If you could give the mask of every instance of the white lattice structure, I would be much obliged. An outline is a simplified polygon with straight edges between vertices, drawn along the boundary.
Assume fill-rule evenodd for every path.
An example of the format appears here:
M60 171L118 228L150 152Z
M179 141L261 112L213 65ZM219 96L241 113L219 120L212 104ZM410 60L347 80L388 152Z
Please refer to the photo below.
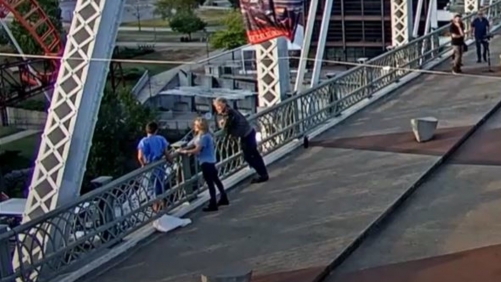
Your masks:
M290 82L288 51L287 42L285 38L279 38L255 45L257 71L258 93L259 107L264 108L269 107L281 102L283 98L289 90Z
M72 21L51 102L45 127L42 138L23 218L23 222L27 222L52 210L60 205L78 197L85 168L100 104L109 68L109 61L103 59L111 58L125 0L79 0L76 5ZM92 58L101 59L91 61Z
M470 14L474 12L478 11L479 7L479 0L465 0L464 5L464 13L466 14Z
M392 46L396 47L407 44L412 34L412 23L413 17L412 4L412 0L391 0L391 11L392 42Z

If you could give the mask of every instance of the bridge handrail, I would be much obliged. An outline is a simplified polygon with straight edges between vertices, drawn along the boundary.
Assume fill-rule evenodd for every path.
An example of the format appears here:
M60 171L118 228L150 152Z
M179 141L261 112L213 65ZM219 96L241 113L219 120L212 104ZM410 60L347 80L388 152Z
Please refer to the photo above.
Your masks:
M197 166L191 157L176 157L174 165L167 165L164 161L160 161L125 175L98 189L83 196L76 201L60 207L40 217L0 235L0 248L10 243L20 255L15 264L20 266L10 274L1 276L0 281L11 281L15 278L25 281L47 281L74 267L78 267L98 256L130 234L155 219L174 210L182 203L196 198L199 193L205 189ZM309 132L328 120L342 114L347 109L371 97L377 91L398 81L411 72L437 59L450 49L449 42L439 43L438 36L449 26L446 26L371 60L317 86L292 97L249 118L262 135L261 148L263 155L267 155ZM219 132L215 134L218 157L218 165L221 177L225 178L238 172L245 166L237 140L225 136ZM501 0L486 8L496 22L501 18ZM170 189L157 198L150 193L157 184ZM156 211L151 208L156 200L163 200L165 204L162 210ZM469 28L473 15L469 15L465 19L465 26Z

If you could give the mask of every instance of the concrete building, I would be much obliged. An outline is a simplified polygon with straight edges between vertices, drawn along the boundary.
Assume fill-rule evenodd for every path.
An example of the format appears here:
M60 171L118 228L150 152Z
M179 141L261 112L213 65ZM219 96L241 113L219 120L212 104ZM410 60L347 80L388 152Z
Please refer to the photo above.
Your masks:
M329 29L326 42L324 55L326 60L349 61L355 61L359 58L366 57L371 58L385 52L387 47L391 45L391 13L390 0L335 0L333 3ZM316 43L320 29L321 22L325 1L318 1L320 2L316 17L316 25L313 35L314 41L312 46L316 46ZM438 10L443 10L448 4L449 0L438 0ZM309 8L310 0L305 0L305 11ZM419 1L413 0L414 12ZM427 1L424 1L424 11L428 10ZM311 50L313 58L316 47ZM422 16L422 22L424 23L426 17ZM305 15L309 15L306 11ZM306 16L304 20L308 20Z

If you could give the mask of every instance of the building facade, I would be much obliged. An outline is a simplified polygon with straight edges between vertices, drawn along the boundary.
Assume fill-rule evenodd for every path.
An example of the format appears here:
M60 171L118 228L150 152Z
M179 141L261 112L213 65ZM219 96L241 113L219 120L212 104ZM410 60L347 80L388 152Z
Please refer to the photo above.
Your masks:
M390 0L334 0L330 19L330 23L325 48L324 59L328 61L341 61L354 62L359 58L365 57L370 58L374 57L386 51L388 46L392 46L391 17L391 11ZM317 12L312 45L310 57L314 57L316 49L325 1L320 1ZM310 0L305 0L305 21L308 21L307 17ZM438 0L438 8L441 9L447 4L448 0ZM413 11L416 11L418 0L413 0ZM419 26L424 29L424 22L426 17L425 15L421 17L423 23ZM423 10L427 12L427 1L424 1Z

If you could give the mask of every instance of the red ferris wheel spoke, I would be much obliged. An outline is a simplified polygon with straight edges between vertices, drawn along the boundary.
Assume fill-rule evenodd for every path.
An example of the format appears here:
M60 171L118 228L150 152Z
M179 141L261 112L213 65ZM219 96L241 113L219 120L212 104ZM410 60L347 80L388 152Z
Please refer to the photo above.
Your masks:
M47 56L59 56L62 50L60 35L50 19L37 2L36 0L0 0L0 17L4 18L9 13L11 13L15 19L32 37ZM59 66L59 60L53 60L52 63L54 73L48 74L39 74L43 80L54 78Z

